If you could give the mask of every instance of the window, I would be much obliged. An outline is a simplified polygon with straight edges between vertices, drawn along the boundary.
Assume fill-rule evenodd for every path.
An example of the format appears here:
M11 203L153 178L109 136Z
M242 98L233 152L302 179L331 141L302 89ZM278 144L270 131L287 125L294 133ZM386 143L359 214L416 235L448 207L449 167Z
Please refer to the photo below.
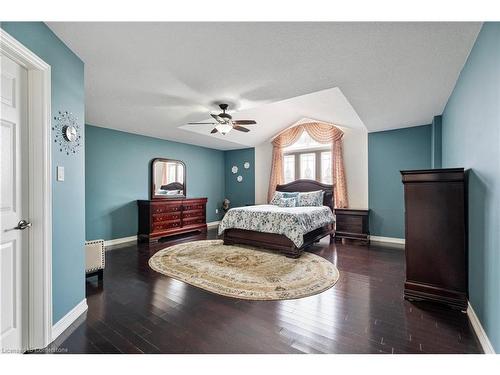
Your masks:
M324 151L322 152L321 153L321 182L327 184L332 184L332 166L331 151Z
M184 182L184 166L182 164L178 163L177 166L177 177L175 181L182 183Z
M291 154L293 155L285 155L284 158L284 182L287 183L291 182L295 180L295 155Z
M323 183L332 184L332 164L330 144L321 144L312 139L305 130L298 140L292 145L284 149L283 155L284 181L286 183L292 182L296 179L309 179L316 180Z
M306 131L304 131L297 141L292 145L286 148L286 150L291 151L307 150L313 148L328 148L328 145L319 143L317 142L312 138L310 136Z
M315 153L301 153L300 156L300 178L303 179L313 179L313 181L316 177L316 157Z
M176 181L177 182L183 183L184 177L184 169L183 165L180 164L175 162L174 163L168 162L166 164L167 171L166 176L167 174L167 181L172 182Z

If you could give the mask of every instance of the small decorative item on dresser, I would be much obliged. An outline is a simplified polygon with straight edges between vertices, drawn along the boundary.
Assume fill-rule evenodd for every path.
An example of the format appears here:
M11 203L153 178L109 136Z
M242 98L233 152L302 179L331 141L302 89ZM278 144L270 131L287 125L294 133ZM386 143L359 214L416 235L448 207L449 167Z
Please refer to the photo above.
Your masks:
M86 277L89 277L97 275L99 281L103 281L103 270L105 266L104 240L100 239L101 240L85 241L85 250L86 268L85 266Z
M230 207L230 200L226 198L223 201L222 205L222 209L224 212L224 213L228 211Z
M345 239L360 240L369 245L369 209L364 209L335 208L336 222L336 230L335 239Z

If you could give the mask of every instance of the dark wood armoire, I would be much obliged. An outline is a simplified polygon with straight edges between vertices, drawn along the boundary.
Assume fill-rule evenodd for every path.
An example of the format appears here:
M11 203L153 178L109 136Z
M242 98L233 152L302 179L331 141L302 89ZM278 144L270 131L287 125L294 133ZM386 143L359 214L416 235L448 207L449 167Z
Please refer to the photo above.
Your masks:
M467 307L468 294L467 211L467 174L462 167L451 169L441 169L401 171L404 187L405 221L406 280L404 288L404 297L409 300L427 300L444 303L464 311Z

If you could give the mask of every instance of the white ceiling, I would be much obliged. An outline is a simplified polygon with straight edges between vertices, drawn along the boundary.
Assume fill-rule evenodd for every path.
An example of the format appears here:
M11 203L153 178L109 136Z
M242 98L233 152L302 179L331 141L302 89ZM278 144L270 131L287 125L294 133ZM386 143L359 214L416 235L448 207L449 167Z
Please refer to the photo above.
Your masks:
M441 113L479 31L481 23L111 23L78 23L66 22L47 24L85 63L86 123L141 134L221 149L229 149L257 145L304 116L349 127L365 127L371 131L429 124L433 116ZM207 134L212 128L185 126L187 122L206 120L209 112L218 112L214 102L227 101L236 108L235 119L254 119L258 121L249 134L231 132L225 136Z
M252 147L260 144L271 138L281 130L286 128L298 121L307 118L333 123L340 126L355 128L365 128L363 123L339 88L333 88L280 101L262 105L254 108L239 111L232 114L234 119L253 119L257 121L257 125L251 125L245 126L252 130L247 133L232 131L226 135L216 134L215 138L223 140L227 139L237 144ZM210 132L214 126L206 125L184 125L179 128L187 130L210 137L214 137Z

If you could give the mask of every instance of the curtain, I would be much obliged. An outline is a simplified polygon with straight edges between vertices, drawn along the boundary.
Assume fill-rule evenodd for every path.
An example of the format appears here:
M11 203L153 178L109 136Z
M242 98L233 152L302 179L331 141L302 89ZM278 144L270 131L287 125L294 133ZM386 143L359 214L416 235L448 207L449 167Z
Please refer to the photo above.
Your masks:
M334 188L334 206L338 208L344 208L348 207L348 199L343 158L343 132L335 126L322 123L312 122L298 125L285 131L277 136L273 141L273 149L271 171L268 193L268 202L272 199L277 184L282 184L284 180L283 163L283 148L290 146L298 140L304 130L316 141L320 143L327 143L331 144L332 166L332 173Z

